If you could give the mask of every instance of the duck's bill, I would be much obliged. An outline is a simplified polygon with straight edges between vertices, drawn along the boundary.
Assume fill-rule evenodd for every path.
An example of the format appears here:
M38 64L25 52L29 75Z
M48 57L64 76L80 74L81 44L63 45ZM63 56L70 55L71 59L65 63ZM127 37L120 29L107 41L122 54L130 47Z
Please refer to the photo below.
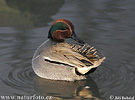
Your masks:
M71 38L79 43L84 44L85 42L79 39L75 33L76 32L73 32Z

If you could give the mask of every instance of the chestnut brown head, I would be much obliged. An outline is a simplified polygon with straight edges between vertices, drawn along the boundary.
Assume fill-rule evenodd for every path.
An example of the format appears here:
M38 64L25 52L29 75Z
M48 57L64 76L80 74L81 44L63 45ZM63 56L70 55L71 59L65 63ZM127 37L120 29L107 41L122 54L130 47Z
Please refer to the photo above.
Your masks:
M52 25L49 31L48 38L52 39L59 42L64 42L66 38L71 38L80 43L85 43L79 39L76 35L75 33L73 24L69 21L64 19L59 19L55 21Z

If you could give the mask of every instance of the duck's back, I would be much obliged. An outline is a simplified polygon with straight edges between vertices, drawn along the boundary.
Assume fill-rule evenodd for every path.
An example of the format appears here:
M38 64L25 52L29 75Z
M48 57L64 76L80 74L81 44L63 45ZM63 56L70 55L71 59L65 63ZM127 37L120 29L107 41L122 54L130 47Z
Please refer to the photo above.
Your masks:
M65 57L65 60L61 54L55 53L56 50L62 48L58 46L62 44L60 43L56 42L50 39L47 40L39 46L34 54L32 61L32 67L35 73L39 76L43 78L57 80L64 80L71 81L85 79L85 76L80 76L75 74L74 70L71 70L70 66L65 64L64 65L59 63L55 64L57 63L55 61L51 61L52 58L54 60L61 59L61 61L65 61L69 60L69 59ZM63 44L65 43L61 43ZM66 53L66 50L65 51Z

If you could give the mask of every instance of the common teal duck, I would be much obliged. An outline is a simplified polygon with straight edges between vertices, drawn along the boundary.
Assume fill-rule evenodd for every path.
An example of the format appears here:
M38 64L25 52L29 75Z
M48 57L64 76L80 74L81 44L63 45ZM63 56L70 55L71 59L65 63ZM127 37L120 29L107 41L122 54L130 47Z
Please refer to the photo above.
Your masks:
M55 80L63 80L70 81L81 80L86 79L88 74L95 71L96 68L102 63L105 58L102 54L97 51L94 47L92 47L83 41L79 39L75 33L73 24L69 21L64 19L59 19L54 22L51 27L48 34L48 40L47 40L38 47L34 54L32 61L32 67L35 73L39 76L43 78ZM66 41L69 40L68 42Z

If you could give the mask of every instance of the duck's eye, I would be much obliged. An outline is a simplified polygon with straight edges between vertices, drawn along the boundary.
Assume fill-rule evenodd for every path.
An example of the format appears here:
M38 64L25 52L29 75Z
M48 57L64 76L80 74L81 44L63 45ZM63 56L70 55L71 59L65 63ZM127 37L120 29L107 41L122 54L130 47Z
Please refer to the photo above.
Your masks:
M66 28L62 28L61 30L68 30Z
M66 27L62 27L62 28L59 29L61 30L68 30L70 28Z

